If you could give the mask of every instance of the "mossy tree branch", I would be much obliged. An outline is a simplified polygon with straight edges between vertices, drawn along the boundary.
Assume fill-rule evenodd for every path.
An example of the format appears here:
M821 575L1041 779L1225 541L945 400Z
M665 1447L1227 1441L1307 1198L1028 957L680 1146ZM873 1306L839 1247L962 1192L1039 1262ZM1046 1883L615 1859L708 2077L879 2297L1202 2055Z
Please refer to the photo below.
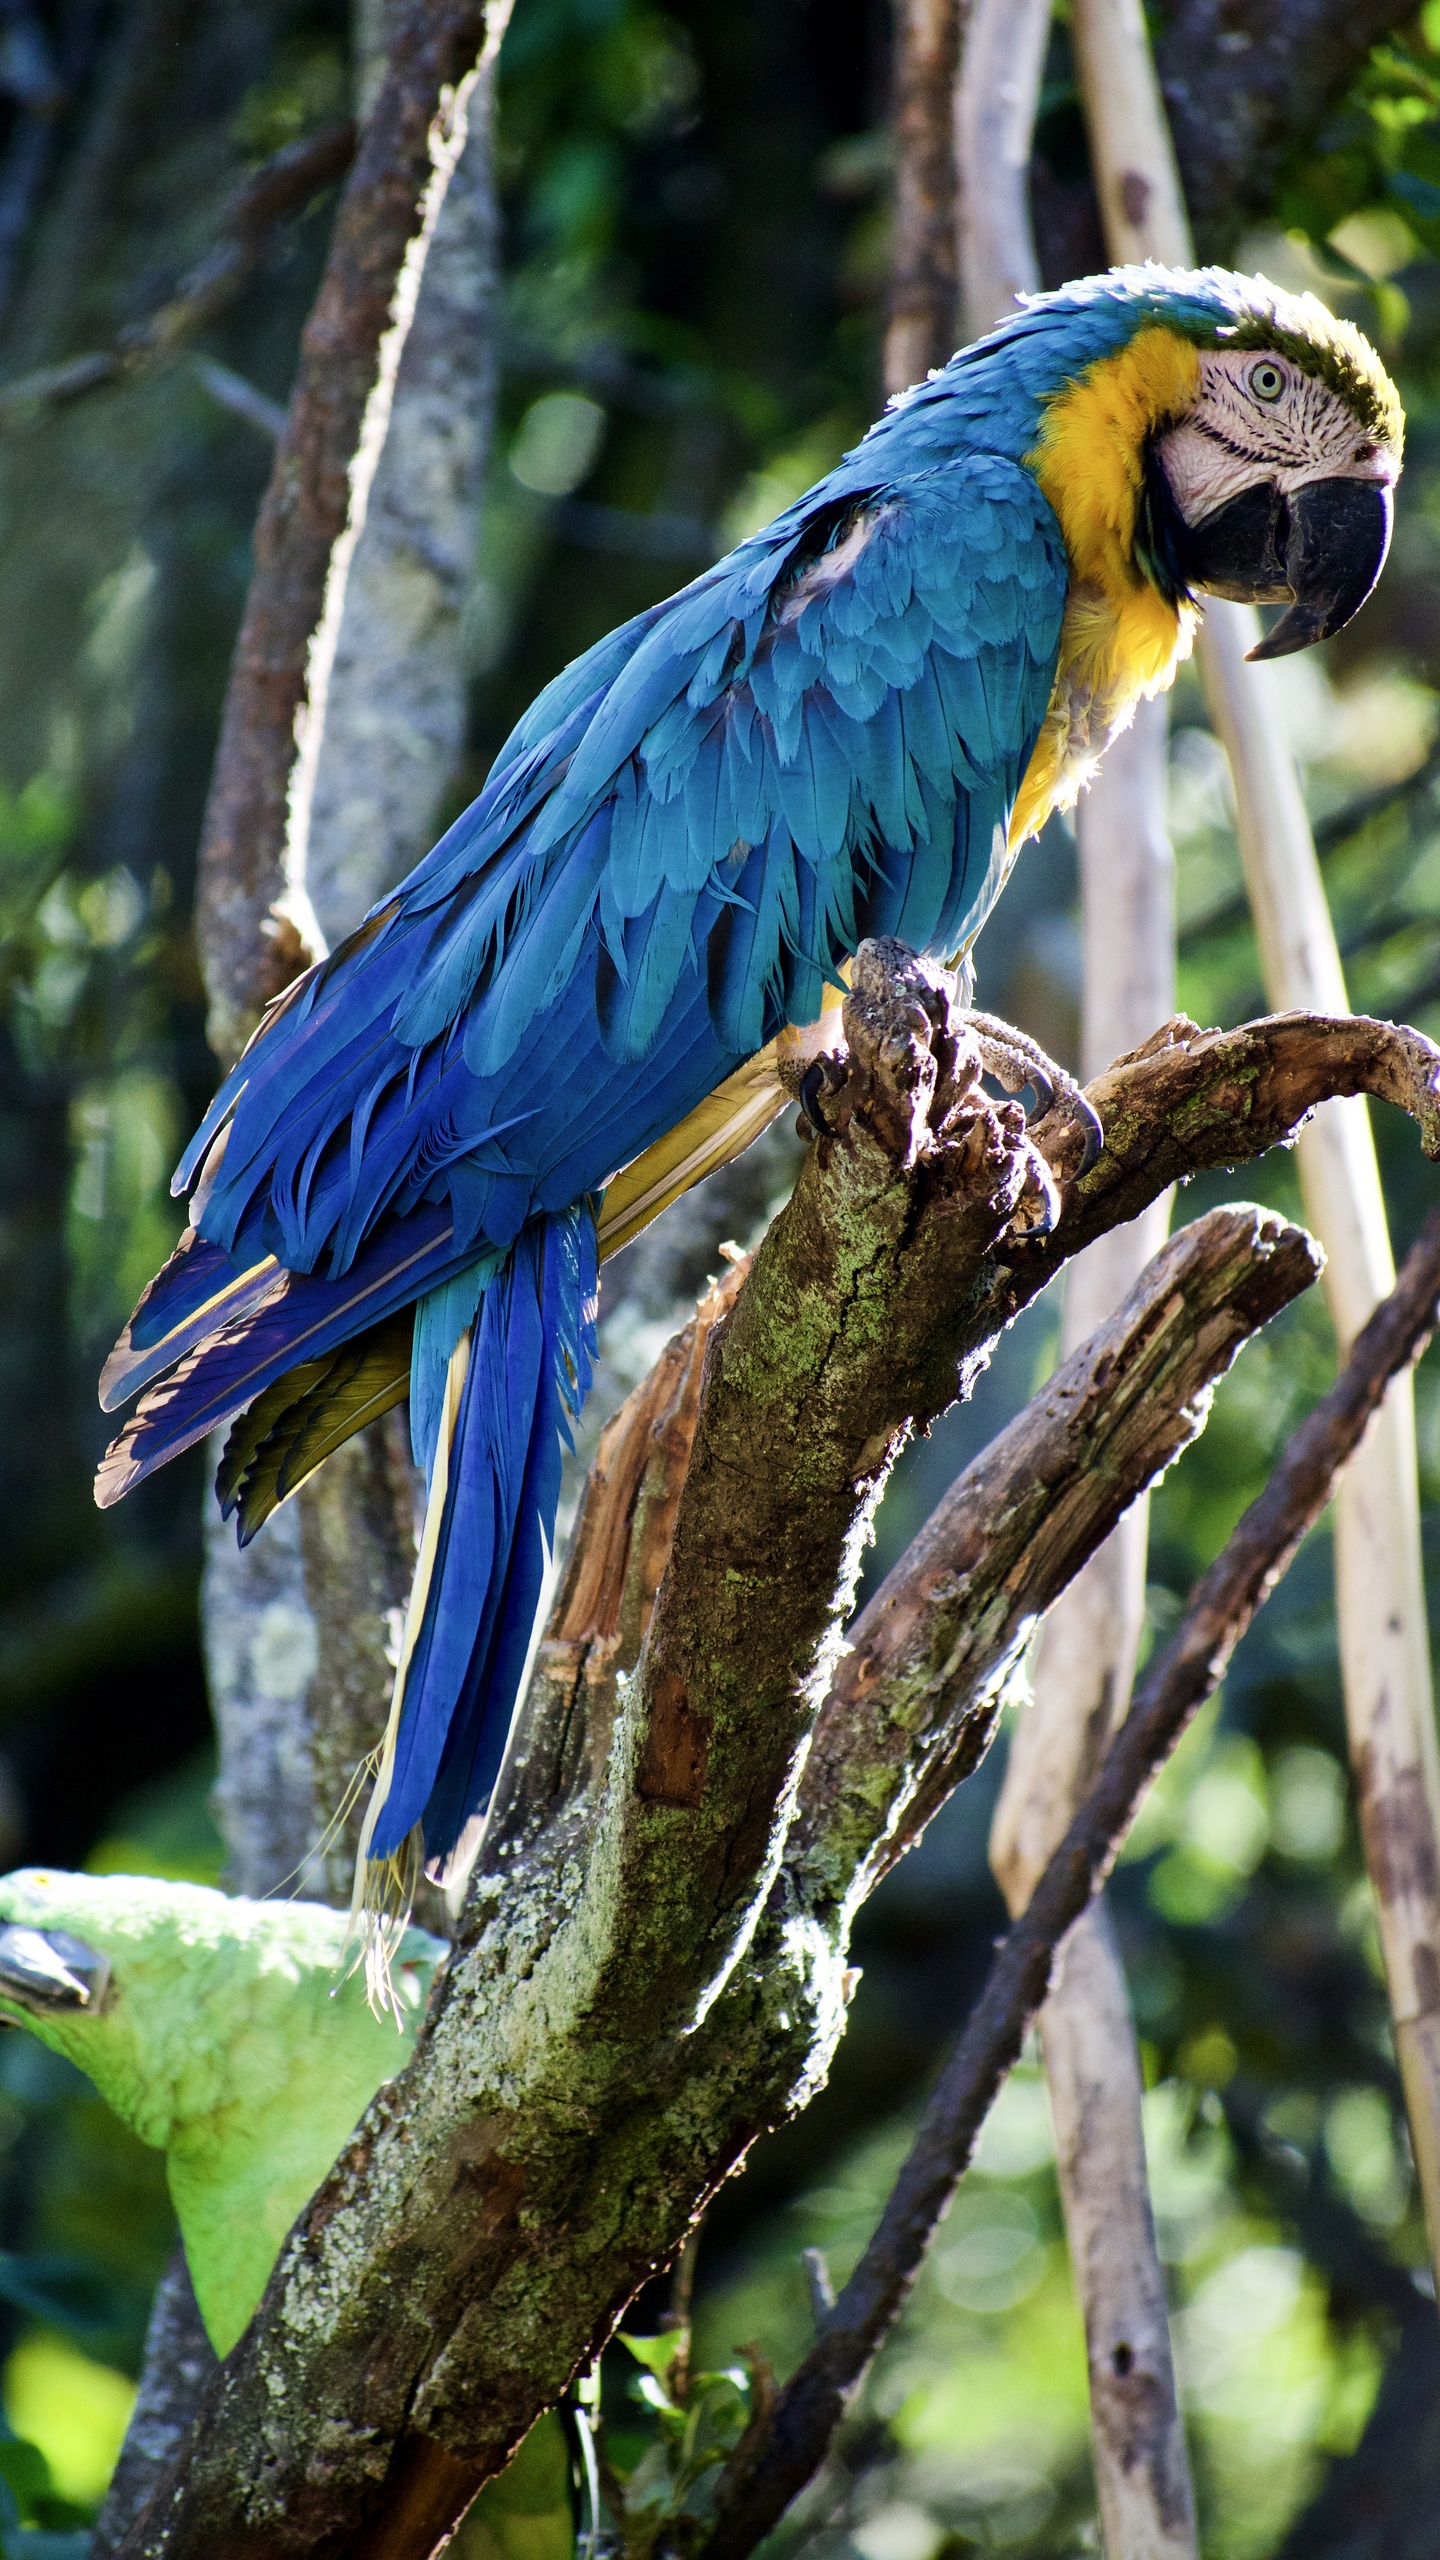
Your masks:
M1100 1163L1065 1189L1054 1234L1016 1227L1038 1196L1035 1138L1063 1165L1072 1123L1026 1132L1018 1106L990 1101L951 985L894 944L863 949L821 1137L743 1285L724 1283L668 1365L608 1434L581 1552L560 1603L450 1969L410 2070L381 2094L286 2246L257 2319L217 2377L181 2466L124 2546L131 2557L426 2554L584 2361L760 2131L803 2103L822 2078L844 2021L848 1914L869 1882L967 1764L1025 1627L1197 1424L1197 1402L1250 1326L1311 1276L1305 1240L1255 1211L1202 1222L946 1507L957 1545L943 1571L930 1543L911 1558L923 1595L912 1624L890 1589L842 1670L843 1629L866 1525L895 1451L984 1361L999 1329L1074 1251L1180 1175L1261 1153L1328 1092L1364 1089L1407 1104L1436 1144L1440 1051L1387 1025L1296 1018L1213 1035L1182 1023L1091 1087L1108 1135Z

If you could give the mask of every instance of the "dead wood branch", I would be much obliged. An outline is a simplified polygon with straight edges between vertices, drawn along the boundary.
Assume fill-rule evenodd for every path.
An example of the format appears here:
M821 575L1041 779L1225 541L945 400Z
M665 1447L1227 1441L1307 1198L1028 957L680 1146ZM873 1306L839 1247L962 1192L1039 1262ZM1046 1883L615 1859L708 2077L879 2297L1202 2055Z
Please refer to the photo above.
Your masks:
M1012 1221L1035 1173L1018 1106L991 1104L975 1080L977 1059L945 976L892 944L863 946L844 1020L851 1051L826 1100L827 1124L730 1313L709 1333L690 1468L677 1504L670 1561L634 1672L600 1688L606 1731L575 1726L547 1776L543 1736L516 1750L515 1800L472 1887L451 1968L411 2069L378 2098L283 2251L260 2315L218 2376L182 2469L126 2546L131 2560L425 2553L603 2338L640 2281L672 2256L699 2208L761 2129L803 2103L823 2075L843 2022L848 1976L832 1880L823 1910L786 1854L812 1725L831 1685L865 1528L889 1463L910 1427L940 1411L1062 1259L1180 1174L1261 1151L1339 1082L1408 1100L1435 1144L1440 1053L1413 1033L1307 1018L1206 1035L1187 1025L1095 1085L1112 1145L1084 1181L1070 1186L1055 1236L1017 1240ZM1074 1550L1051 1569L1058 1588L1111 1522L1064 1498L1062 1463L1046 1516L1073 1521ZM631 1516L643 1529L684 1436L677 1405L674 1452L656 1435ZM629 1560L598 1579L635 1601ZM888 1825L904 1776L878 1808L872 1838Z
M852 1629L815 1731L787 1857L817 1911L863 1900L988 1747L1001 1701L1034 1627L1072 1577L1075 1553L1097 1549L1120 1516L1203 1428L1213 1387L1247 1338L1317 1276L1321 1259L1307 1235L1266 1212L1242 1206L1213 1211L1164 1245L1126 1298L1007 1429L960 1475Z
M399 279L419 232L421 205L444 141L438 125L476 65L485 33L485 9L475 0L408 0L396 13L386 77L367 123L336 217L325 274L306 327L286 424L254 535L255 567L231 673L201 848L197 924L210 997L212 1045L227 1062L239 1050L267 1000L292 976L303 958L295 929L275 933L270 911L282 893L287 791L312 637L320 621L332 551L348 520L351 467L380 365L382 339L397 364L404 335L394 309Z
M1146 1789L1196 1711L1222 1676L1239 1639L1321 1512L1396 1374L1416 1360L1434 1328L1440 1294L1440 1212L1433 1212L1394 1289L1364 1329L1339 1380L1294 1436L1262 1495L1250 1506L1216 1562L1196 1586L1177 1634L1147 1674L1091 1792L995 1959L982 1994L941 2076L876 2232L811 2351L778 2396L765 2439L723 2489L706 2560L745 2560L822 2461L850 2394L901 2307L932 2233L964 2172L990 2104L1049 1988L1058 1949L1108 1873Z

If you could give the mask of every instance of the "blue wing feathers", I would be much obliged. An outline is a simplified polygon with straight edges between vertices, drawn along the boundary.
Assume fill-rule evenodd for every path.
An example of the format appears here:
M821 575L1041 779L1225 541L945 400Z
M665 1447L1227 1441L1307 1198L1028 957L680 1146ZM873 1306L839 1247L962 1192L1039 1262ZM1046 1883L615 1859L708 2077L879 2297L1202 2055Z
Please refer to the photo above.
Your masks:
M556 678L510 736L478 798L405 882L274 1011L214 1101L176 1177L181 1190L206 1175L201 1237L151 1287L112 1363L116 1396L144 1387L142 1404L101 1472L107 1501L306 1361L415 1302L410 1411L417 1457L432 1459L449 1357L466 1323L474 1328L434 1572L411 1656L392 1783L371 1848L382 1857L420 1820L429 1857L443 1854L492 1781L531 1632L558 1491L561 1441L589 1381L594 1297L593 1195L784 1024L809 1020L866 930L951 952L972 938L1005 874L1005 825L1049 700L1067 578L1059 529L1019 453L979 451L963 365L943 405L918 394L810 494L674 598L638 617ZM205 1311L218 1287L238 1291L217 1330Z

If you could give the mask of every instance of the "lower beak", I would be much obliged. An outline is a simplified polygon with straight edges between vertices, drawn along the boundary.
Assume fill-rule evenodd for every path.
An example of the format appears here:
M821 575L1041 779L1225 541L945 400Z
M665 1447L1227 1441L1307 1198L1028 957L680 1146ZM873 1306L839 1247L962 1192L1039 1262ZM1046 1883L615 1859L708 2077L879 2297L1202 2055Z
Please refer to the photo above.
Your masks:
M1246 491L1181 537L1181 563L1188 583L1209 593L1251 603L1284 602L1289 607L1249 656L1260 661L1290 654L1336 634L1352 619L1372 591L1387 557L1393 518L1391 488L1373 481L1339 478L1310 483L1286 498L1272 482Z
M106 1957L66 1932L11 1923L0 1927L0 1997L22 2008L47 2012L69 2009L94 2010L100 2007L109 1981L109 1965Z

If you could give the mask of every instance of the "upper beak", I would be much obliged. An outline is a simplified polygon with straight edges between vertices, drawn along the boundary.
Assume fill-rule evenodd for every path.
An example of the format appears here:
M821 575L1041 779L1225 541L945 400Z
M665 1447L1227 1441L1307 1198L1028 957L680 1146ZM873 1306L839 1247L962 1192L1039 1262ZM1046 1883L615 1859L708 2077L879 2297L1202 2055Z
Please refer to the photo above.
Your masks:
M1338 632L1350 621L1372 591L1387 556L1393 520L1391 487L1371 480L1336 478L1310 483L1287 497L1272 483L1257 484L1180 537L1181 563L1188 584L1216 595L1249 602L1285 602L1289 608L1249 655L1252 659L1272 659L1309 646Z
M0 1999L8 1999L21 2007L49 2011L64 2009L94 2010L100 2006L111 1975L107 1957L62 1930L42 1930L16 1922L0 1926Z

